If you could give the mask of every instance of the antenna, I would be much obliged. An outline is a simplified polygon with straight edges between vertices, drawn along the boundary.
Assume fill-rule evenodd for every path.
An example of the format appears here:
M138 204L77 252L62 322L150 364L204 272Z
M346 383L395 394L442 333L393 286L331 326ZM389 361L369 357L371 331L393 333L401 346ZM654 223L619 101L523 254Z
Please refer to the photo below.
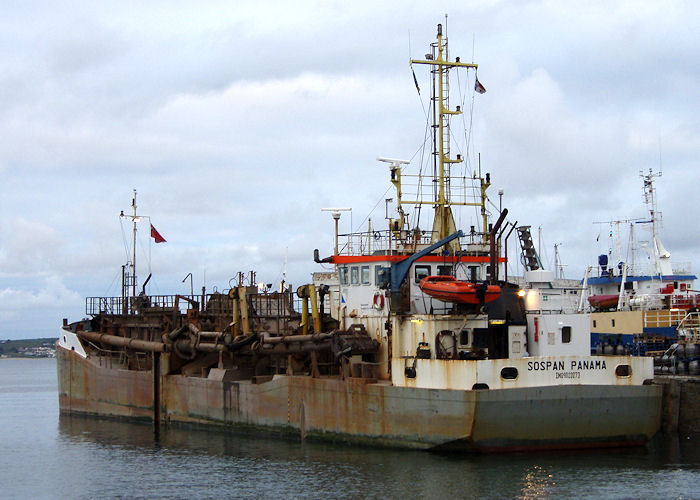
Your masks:
M351 215L351 232L352 230L352 208L322 208L321 210L325 212L331 212L332 216L335 221L335 255L338 255L338 225L341 214L341 212L349 211Z
M383 162L389 163L393 167L401 168L401 165L406 165L410 164L410 161L383 157L377 157L377 160Z
M559 253L559 247L564 244L560 242L554 244L554 250L555 254L554 258L555 260L554 264L555 270L555 279L564 279L564 269L565 265L562 262Z
M129 218L132 220L133 226L133 243L132 252L131 271L128 270L129 262L123 267L124 270L122 274L122 298L124 299L129 296L129 289L131 289L131 296L136 297L136 254L137 232L137 224L143 216L138 216L136 199L137 195L137 191L134 187L132 201L133 215L125 215L123 209L120 214L120 217ZM124 313L128 312L128 307L125 302Z
M283 280L286 284L287 273L288 255L288 247L286 247L285 250L285 259L284 263Z

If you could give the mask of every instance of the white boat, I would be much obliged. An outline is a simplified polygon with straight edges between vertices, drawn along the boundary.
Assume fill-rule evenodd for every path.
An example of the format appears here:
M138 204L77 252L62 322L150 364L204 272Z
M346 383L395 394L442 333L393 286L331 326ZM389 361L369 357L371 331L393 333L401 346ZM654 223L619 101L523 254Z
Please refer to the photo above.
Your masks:
M642 219L615 220L609 222L611 239L608 253L599 255L596 270L588 269L583 281L591 311L591 348L597 353L630 352L643 355L663 352L674 342L678 340L677 328L687 315L700 306L700 296L695 289L696 276L692 273L689 264L674 265L659 236L661 214L658 209L654 179L661 175L649 169L648 173L642 173L644 196L648 216ZM622 240L625 236L620 234L625 227L629 229L627 248L623 250ZM647 232L650 238L642 242L638 236L640 229Z

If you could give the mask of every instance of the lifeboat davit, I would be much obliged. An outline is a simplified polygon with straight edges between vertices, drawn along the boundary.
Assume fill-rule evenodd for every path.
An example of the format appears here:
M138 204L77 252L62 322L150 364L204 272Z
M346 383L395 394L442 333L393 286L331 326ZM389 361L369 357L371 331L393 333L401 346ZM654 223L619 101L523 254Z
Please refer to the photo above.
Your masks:
M601 294L599 295L595 295L589 296L587 300L592 307L599 308L607 308L616 307L618 303L619 299L619 294Z
M419 286L422 291L432 297L445 302L459 303L477 305L488 303L496 299L500 296L501 290L499 286L458 280L452 276L429 276L422 279Z

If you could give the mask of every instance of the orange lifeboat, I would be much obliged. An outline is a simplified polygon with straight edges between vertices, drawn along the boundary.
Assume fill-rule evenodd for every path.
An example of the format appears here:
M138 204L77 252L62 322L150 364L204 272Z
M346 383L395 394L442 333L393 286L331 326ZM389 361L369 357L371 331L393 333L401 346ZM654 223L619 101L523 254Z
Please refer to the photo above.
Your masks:
M429 276L422 279L419 285L420 289L428 295L441 301L477 305L487 303L496 299L500 296L501 290L499 286L462 281L458 280L452 276Z
M589 296L587 300L592 307L599 308L607 308L616 307L618 303L619 298L619 294L603 294L601 295L595 295Z

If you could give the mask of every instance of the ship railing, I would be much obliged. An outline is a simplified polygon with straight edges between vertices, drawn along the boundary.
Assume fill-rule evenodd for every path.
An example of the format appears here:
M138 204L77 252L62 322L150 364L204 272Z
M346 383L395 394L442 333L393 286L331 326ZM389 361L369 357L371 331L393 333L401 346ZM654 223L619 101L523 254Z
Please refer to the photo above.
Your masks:
M147 307L150 307L164 309L171 309L175 308L176 301L177 295L147 295L148 303ZM139 297L134 297L136 298L131 298L134 305L138 305L138 301Z
M659 310L650 310L644 312L644 328L659 328L676 327L683 319L686 315L687 311L679 309L663 309Z
M544 307L540 309L533 309L527 311L537 314L572 314L576 312L578 307L578 302L566 302L562 301L559 305L553 306Z
M86 297L86 315L95 316L101 314L115 315L130 314L143 314L159 312L172 312L182 314L186 314L189 309L201 310L214 315L233 315L233 301L227 293L212 293L201 295L145 295L134 297ZM300 316L302 309L302 301L292 289L281 292L265 293L248 295L247 299L257 317L262 318L270 318L291 319ZM203 301L204 307L200 306Z
M632 310L680 309L688 309L700 307L700 295L689 292L680 292L682 293L664 294L645 294L634 296L623 295L623 306L628 307Z
M276 318L297 317L301 313L302 305L302 299L292 292L274 292L270 294L260 294L248 296L248 300L258 317L265 318Z
M527 309L527 313L530 314L542 315L557 314L564 314L566 313L565 309L561 308L553 308L549 309Z
M375 230L362 232L339 234L338 239L339 246L338 251L339 255L386 255L390 253L410 253L418 251L437 241L437 237L433 237L432 231L418 231L402 229L394 231L386 230ZM464 250L471 244L483 242L483 235L479 233L471 233L459 239L461 246Z
M445 195L450 204L454 206L481 206L481 178L473 176L451 175L446 172ZM401 172L401 178L402 198L406 204L420 203L426 205L434 205L435 195L430 185L437 182L437 177L416 173ZM450 140L446 135L445 139Z
M678 308L687 309L694 308L700 306L700 298L697 294L691 293L687 293L685 294L675 294L671 296L671 308Z
M674 274L684 275L688 275L692 273L692 262L678 262L673 264L672 269Z
M176 295L142 295L134 297L86 297L86 314L93 316L100 314L104 314L117 315L142 312L148 309L157 308L160 310L167 309L175 310Z
M658 270L655 266L647 264L634 264L636 265L627 264L627 276L659 276ZM688 262L674 262L672 266L672 273L678 275L688 275L692 273L692 263ZM615 276L619 276L621 272L620 268L615 268L614 271Z
M407 231L391 231L386 230L379 231L352 233L339 235L339 247L338 251L340 255L386 255L391 251L397 253L404 250L406 246L422 246L429 245L431 241L431 237L430 232L423 232L419 235L415 234L409 235Z
M642 276L659 277L659 273L655 266L644 264L635 264L627 263L627 277L636 276ZM597 266L597 273L598 277L606 276L619 277L622 275L622 269L618 266L612 266L607 268L604 273L600 267L601 266ZM673 272L677 274L684 274L686 273L674 264L673 268Z
M89 315L94 316L98 314L102 314L121 315L124 307L126 299L122 297L86 297L86 314Z
M261 321L265 326L265 330L274 336L291 334L301 325L302 299L291 291L286 291L281 293L277 292L265 294L258 294L249 296L248 301L252 315L251 319Z
M678 325L677 329L679 334L679 337L690 343L696 343L700 342L700 312L696 311L692 311L687 313Z

